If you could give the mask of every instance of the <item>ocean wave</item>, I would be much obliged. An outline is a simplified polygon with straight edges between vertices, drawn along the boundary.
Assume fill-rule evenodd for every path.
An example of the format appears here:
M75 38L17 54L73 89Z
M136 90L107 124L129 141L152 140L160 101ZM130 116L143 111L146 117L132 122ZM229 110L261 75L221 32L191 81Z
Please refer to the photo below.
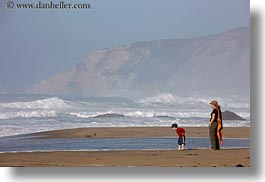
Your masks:
M249 120L250 118L250 113L248 112L236 112L236 114L245 119Z
M170 113L164 112L144 111L140 111L124 112L117 112L110 111L106 112L90 112L92 113L86 112L71 112L70 115L75 116L81 118L105 118L110 117L108 118L120 117L124 117L143 118L151 118L164 119L173 120L177 118L197 118L195 117L202 118L207 118L209 117L209 113L203 112L174 112Z
M204 104L204 105L209 103L209 100L204 98L188 97L179 97L169 93L163 93L156 96L144 98L137 101L135 102L142 103L153 103L170 104Z
M56 97L51 97L53 98L42 99L44 100L39 100L28 102L20 102L4 103L0 103L0 108L13 108L18 109L16 108L31 109L56 109L67 108L71 107L69 105L65 103L65 101Z
M98 118L115 117L127 117L146 118L153 117L155 116L154 112L140 112L142 111L129 112L121 113L117 112L109 111L107 112L90 112L92 113L86 112L71 112L70 115L82 118Z
M249 99L244 98L240 99L236 98L228 98L214 97L216 98L208 97L210 98L194 96L188 97L179 97L174 95L170 93L163 93L158 95L141 99L135 101L136 103L145 104L168 104L177 105L175 104L182 105L188 105L196 107L209 106L210 99L211 100L218 100L220 105L223 107L228 108L246 109L250 107L250 104Z
M250 103L244 103L240 102L238 103L225 103L221 106L223 107L232 108L245 109L250 108Z
M120 117L118 118L122 117L126 117L122 114L114 113L106 113L108 114L103 114L95 116L94 118L111 118L109 117L114 118Z
M115 113L110 111L108 112L94 112L90 113L86 112L71 112L70 115L75 116L81 118L116 118L125 117L125 115L119 113Z
M152 118L165 119L182 118L193 118L197 117L200 118L207 118L209 117L209 113L205 112L194 111L190 112L166 112L160 111L162 112L148 111L135 111L133 112L125 112L124 115L128 117L145 118Z
M142 99L138 101L135 102L142 103L161 103L170 104L175 103L177 102L177 98L173 95L169 93L163 93L165 94L160 94L156 96L152 97L148 97L144 99Z
M160 115L158 115L153 117L160 119L172 120L176 120L176 118L172 116Z
M57 116L56 112L52 110L53 111L47 110L41 110L39 111L22 111L12 112L0 113L0 119L5 119L22 118L42 118L51 117L55 117Z
M129 112L125 113L125 116L130 117L143 118L147 118L154 117L156 115L155 112L151 111L132 111L134 112Z

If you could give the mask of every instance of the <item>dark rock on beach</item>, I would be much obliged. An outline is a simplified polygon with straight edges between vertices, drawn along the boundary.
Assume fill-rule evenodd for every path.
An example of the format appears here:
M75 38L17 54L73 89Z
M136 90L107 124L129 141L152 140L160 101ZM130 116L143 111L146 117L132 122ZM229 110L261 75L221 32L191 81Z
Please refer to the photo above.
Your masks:
M229 111L224 111L223 113L222 111L222 116L223 120L246 120L233 112Z
M107 114L103 114L95 116L94 118L102 118L115 117L126 117L124 115L115 113L109 113Z
M155 118L169 120L175 120L176 118L172 116L158 115L159 116L154 116Z

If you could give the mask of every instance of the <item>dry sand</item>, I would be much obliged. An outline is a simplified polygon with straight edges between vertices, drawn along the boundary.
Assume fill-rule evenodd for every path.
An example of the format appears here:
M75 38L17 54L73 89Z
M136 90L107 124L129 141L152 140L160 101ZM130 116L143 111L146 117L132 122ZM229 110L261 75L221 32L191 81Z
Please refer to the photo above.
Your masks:
M59 152L32 152L10 153L0 153L0 166L144 166L177 167L224 167L229 166L233 167L239 165L250 167L250 149L228 149L215 151L211 151L206 149L178 151L169 150L123 151L93 151ZM38 133L32 135L47 138L83 138L102 137L106 138L121 137L142 137L177 136L170 128L162 127L136 127L134 128L87 128L64 130ZM250 128L224 128L224 137L231 138L250 138ZM186 127L186 135L189 137L208 137L208 128Z
M171 150L167 151L158 151L154 150L148 151L100 151L96 152L92 151L86 152L82 151L76 152L44 152L22 153L10 153L0 154L0 165L3 166L149 166L172 167L225 167L227 166L234 167L238 165L242 165L246 167L250 166L250 149L242 149L211 151L206 149L202 150L199 150L195 150L175 151Z

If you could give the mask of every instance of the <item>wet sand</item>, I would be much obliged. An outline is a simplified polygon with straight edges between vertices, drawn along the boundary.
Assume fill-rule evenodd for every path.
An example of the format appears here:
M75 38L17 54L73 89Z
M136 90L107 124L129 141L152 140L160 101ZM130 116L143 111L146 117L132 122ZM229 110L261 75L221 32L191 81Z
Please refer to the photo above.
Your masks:
M47 152L32 152L10 153L0 153L0 166L148 166L171 167L225 167L227 166L234 167L238 165L249 167L250 165L250 149L227 149L215 151L211 151L206 149L195 149L182 151L170 150L162 150L118 151L69 151ZM161 137L176 136L175 132L172 129L164 127L135 127L133 128L85 128L54 131L31 134L34 136L46 138L104 138L145 137ZM224 137L229 138L250 138L250 128L224 128ZM186 127L186 135L189 137L208 137L208 128L204 127Z
M175 131L168 127L115 127L111 128L80 128L74 129L60 130L44 132L33 134L35 136L46 138L131 138L140 137L138 138L145 137L171 137L176 136ZM228 138L250 138L250 127L225 127L223 137ZM185 127L187 137L209 137L209 131L207 127Z

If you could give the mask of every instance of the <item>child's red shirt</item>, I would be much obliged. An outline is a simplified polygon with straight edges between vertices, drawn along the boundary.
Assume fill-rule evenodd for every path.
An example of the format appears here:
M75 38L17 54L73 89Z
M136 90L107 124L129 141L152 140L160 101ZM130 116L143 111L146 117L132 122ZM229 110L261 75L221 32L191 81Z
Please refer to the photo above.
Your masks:
M184 135L185 135L185 129L183 128L178 128L177 127L176 132L180 138L181 137Z

